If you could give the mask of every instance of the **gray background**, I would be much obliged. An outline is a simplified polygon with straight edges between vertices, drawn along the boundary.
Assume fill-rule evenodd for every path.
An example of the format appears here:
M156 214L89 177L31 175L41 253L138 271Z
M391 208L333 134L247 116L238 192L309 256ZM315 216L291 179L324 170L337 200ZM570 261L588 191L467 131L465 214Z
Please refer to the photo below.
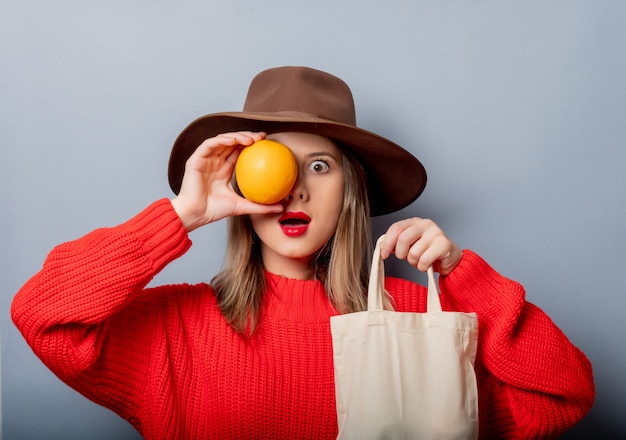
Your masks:
M432 217L459 245L476 250L500 272L525 284L529 300L541 306L594 363L598 397L590 415L567 438L626 436L626 382L624 269L626 128L626 1L576 1L318 0L312 3L289 0L138 0L99 2L87 1L0 0L0 288L3 434L5 439L138 438L128 424L67 388L37 361L8 318L13 294L40 266L48 251L56 244L79 236L97 227L119 224L156 199L170 196L165 173L170 146L184 125L204 113L240 109L251 77L260 70L277 65L307 65L330 71L347 80L355 95L359 125L390 138L414 152L426 164L430 181L423 197L400 213L375 220L378 233L394 220L410 216ZM223 222L193 233L193 250L165 270L155 282L206 281L218 270L223 259ZM423 279L404 265L391 262L388 271L418 280Z

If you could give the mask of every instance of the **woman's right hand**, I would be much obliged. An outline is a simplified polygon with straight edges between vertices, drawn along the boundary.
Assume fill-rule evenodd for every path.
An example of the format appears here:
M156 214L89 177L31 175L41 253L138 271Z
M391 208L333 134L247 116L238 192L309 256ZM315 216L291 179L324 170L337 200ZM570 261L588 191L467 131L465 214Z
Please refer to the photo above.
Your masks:
M199 227L229 216L247 214L264 214L281 212L283 208L282 204L266 205L254 203L238 195L231 186L231 180L238 155L243 148L266 137L265 133L259 132L234 132L222 134L204 141L187 160L180 192L171 202L188 233Z

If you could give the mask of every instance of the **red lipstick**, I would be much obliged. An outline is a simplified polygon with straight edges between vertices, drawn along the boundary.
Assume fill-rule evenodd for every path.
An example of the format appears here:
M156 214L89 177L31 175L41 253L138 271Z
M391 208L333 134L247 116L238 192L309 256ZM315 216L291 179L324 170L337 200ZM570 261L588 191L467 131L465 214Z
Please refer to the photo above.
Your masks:
M309 216L303 212L287 212L278 219L281 228L284 234L290 237L295 237L303 235L307 230L309 226L311 220Z

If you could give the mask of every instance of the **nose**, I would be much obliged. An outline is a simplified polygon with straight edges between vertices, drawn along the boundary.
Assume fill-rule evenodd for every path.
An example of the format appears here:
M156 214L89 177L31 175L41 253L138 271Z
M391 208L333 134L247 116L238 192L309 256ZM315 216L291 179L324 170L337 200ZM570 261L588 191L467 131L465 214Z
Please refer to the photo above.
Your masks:
M309 196L308 191L305 184L302 180L299 174L295 183L285 200L287 201L298 200L304 201L308 200Z

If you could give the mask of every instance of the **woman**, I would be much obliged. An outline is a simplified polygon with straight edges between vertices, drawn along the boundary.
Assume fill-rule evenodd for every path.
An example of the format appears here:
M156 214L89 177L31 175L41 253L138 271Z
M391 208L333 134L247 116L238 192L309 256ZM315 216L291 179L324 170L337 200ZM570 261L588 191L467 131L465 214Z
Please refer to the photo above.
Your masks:
M169 178L176 197L155 202L121 226L99 230L52 250L43 268L15 295L11 316L29 344L46 365L70 386L131 422L146 439L251 438L336 438L337 426L329 317L364 309L371 240L369 216L393 212L411 203L423 190L427 177L419 161L395 143L356 127L351 91L339 78L311 68L285 67L266 70L252 80L243 112L210 114L193 122L178 137L170 158ZM476 312L480 325L476 372L479 385L480 438L556 437L581 419L593 404L594 392L591 364L540 309L527 302L521 285L498 274L474 252L459 249L431 220L413 218L390 225L382 246L383 258L392 254L424 272L431 264L440 274L443 309ZM274 205L259 205L242 198L230 182L239 151L265 137L284 143L294 152L299 166L298 179L288 197ZM230 223L225 269L209 284L144 287L165 265L184 254L191 244L187 233L225 217ZM424 311L426 291L421 285L390 277L386 281L388 307L401 311Z

